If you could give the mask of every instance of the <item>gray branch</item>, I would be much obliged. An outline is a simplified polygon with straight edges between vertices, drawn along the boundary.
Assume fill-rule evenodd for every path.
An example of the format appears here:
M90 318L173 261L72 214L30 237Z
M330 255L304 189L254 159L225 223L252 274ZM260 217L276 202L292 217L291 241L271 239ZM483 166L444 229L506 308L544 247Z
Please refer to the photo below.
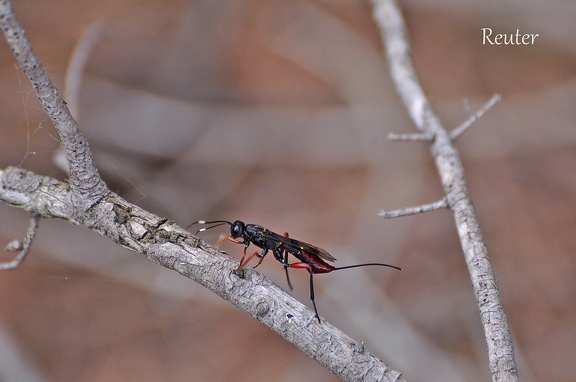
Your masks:
M148 259L201 284L267 326L344 380L353 381L404 381L400 373L391 369L358 343L324 320L319 324L312 311L252 268L246 270L243 279L234 273L237 262L213 249L170 220L156 216L126 201L109 190L98 174L87 142L40 61L33 51L14 13L10 1L0 0L0 25L7 41L58 133L65 150L70 173L70 182L63 182L13 167L0 171L0 201L29 212L33 218L19 257L23 258L30 247L39 218L57 218L96 232L112 240L120 246L145 255Z
M372 0L374 7L374 16L381 30L390 66L391 74L396 87L411 117L419 131L418 136L432 136L429 145L445 192L448 205L453 213L458 233L465 256L480 313L488 349L489 365L494 381L517 381L518 377L511 334L497 284L473 207L459 154L453 143L453 139L468 127L466 124L456 130L452 136L442 125L432 108L423 91L412 62L406 27L399 7L396 0ZM496 102L498 98L494 98L487 107ZM472 120L477 119L478 113Z

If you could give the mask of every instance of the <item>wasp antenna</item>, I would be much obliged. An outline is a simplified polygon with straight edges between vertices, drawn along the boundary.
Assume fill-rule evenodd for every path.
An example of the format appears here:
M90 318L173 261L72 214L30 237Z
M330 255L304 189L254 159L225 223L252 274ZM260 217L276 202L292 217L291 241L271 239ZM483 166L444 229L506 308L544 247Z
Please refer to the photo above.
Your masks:
M213 226L203 228L198 230L197 232L203 232L210 229L220 226L226 223L218 223L220 224L211 225Z
M208 221L201 220L196 223L203 224L210 224L219 223L218 225L226 224L231 225L232 225L232 222L224 220L220 220Z
M393 268L401 271L403 269L401 268L393 265L382 263L366 263L364 264L360 264L352 265L348 266L336 267L332 270L338 270L354 268L360 267L375 266L383 266Z
M190 224L186 229L187 229L193 225L198 224L214 224L214 225L207 227L201 228L196 231L196 235L197 234L224 224L232 225L232 223L228 221L223 220L209 221L200 220Z
M186 229L187 229L194 225L199 224L207 224L220 223L210 227L201 229L202 232L203 231L223 224L227 224L232 225L232 223L228 221L223 220L209 221L201 220L197 220L199 221L196 221L187 226ZM198 231L199 233L200 231L200 230Z

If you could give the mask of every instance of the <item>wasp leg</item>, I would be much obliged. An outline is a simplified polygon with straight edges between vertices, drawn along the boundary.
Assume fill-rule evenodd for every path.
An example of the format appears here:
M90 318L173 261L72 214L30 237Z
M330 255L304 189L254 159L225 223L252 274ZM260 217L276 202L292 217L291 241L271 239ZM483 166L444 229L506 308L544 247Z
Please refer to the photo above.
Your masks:
M258 262L254 267L255 268L259 266L262 262L268 251L265 247L259 255L256 251L253 255L252 254L246 263L247 263L251 260L250 259L257 255L259 257L259 261Z
M293 287L291 283L288 271L288 266L284 266L285 273L286 275L287 283L291 291L293 290ZM285 261L287 262L288 253L286 253L285 258L286 259Z
M228 236L221 239L213 246L216 247L220 246L223 242L227 241L231 241L234 243L239 244L243 244L243 242L241 242L233 238Z
M240 266L235 269L234 273L239 274L240 269L242 266L244 259L246 255L246 249L248 248L249 242L247 246L245 243L235 239L229 236L228 236L219 240L214 246L214 248L216 248L226 241L230 241L237 244L245 244L244 253L240 262Z
M307 269L310 275L310 300L312 301L315 312L315 316L318 320L319 323L321 323L320 319L315 302L315 298L314 291L312 266L309 264L301 262L297 263L289 264L285 264L285 267L297 268L302 269Z
M249 242L247 245L246 243L243 251L243 255L240 261L238 268L235 270L238 271L244 264L245 259L246 255L246 251L249 245ZM217 243L217 244L221 242L223 239ZM234 241L232 238L231 241Z
M284 264L285 275L286 274L287 283L291 291L293 290L293 287L290 280L288 270L288 255L289 255L288 251L284 250L276 257ZM289 236L288 232L284 232L284 237L289 238ZM282 253L283 251L283 256L282 258Z
M246 251L248 247L246 246L244 250L244 252L237 270L248 264L255 256L259 256L259 262L253 267L255 268L259 266L262 262L268 251L268 249L263 249L261 253L255 252L247 258L245 259L246 255Z

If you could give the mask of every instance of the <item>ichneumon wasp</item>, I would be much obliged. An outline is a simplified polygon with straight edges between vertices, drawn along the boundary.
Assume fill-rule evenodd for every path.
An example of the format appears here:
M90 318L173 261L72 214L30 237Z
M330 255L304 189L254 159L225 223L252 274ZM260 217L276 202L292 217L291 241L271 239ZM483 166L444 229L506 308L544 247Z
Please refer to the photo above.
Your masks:
M283 265L286 275L288 286L293 289L289 277L288 268L306 269L310 275L310 296L315 312L315 317L320 321L315 301L313 278L313 274L326 273L338 270L370 266L383 266L401 270L398 266L381 263L365 263L339 267L334 267L326 262L336 262L336 258L323 249L289 237L288 233L280 235L259 225L245 223L239 220L232 222L224 220L206 221L201 220L190 224L187 228L195 224L207 224L212 226L199 229L197 233L226 224L230 225L230 235L219 240L215 245L216 248L226 241L244 245L243 255L236 270L236 274L255 257L260 258L254 268L259 266L268 252L272 251L275 258ZM259 253L255 252L247 257L247 250L251 243L263 250ZM291 254L300 261L290 264L287 258Z

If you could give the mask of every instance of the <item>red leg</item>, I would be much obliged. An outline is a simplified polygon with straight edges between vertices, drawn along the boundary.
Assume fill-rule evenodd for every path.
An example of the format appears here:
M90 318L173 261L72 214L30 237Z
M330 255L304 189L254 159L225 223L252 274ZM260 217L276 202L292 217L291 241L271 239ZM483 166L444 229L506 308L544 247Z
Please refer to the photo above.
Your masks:
M214 245L214 247L218 247L219 246L225 241L231 241L234 243L239 244L243 244L243 243L229 236L221 239Z
M258 267L263 261L264 259L263 255L262 257L261 255L258 262L254 267L254 268ZM259 254L256 251L251 257L251 258Z
M239 266L237 270L244 266L248 264L253 257L257 256L259 257L259 261L258 262L254 267L255 268L259 266L262 262L264 258L268 251L267 249L263 249L261 253L255 252L251 255L245 260L247 246L245 246L243 255Z
M246 250L245 248L243 256L240 262L239 268L244 266L248 264L251 260L253 258L258 255L258 252L255 252L251 255L245 260L244 259L246 255ZM256 268L262 262L263 258L260 258L260 260L256 266L253 268Z
M236 244L244 244L244 243L229 236L221 239L214 245L214 247L218 247L219 246L226 241L230 241ZM243 255L240 261L240 265L237 267L236 271L239 271L241 267L250 260L256 253L248 258L248 260L244 260L246 256L246 251L247 247L245 246L243 253Z

